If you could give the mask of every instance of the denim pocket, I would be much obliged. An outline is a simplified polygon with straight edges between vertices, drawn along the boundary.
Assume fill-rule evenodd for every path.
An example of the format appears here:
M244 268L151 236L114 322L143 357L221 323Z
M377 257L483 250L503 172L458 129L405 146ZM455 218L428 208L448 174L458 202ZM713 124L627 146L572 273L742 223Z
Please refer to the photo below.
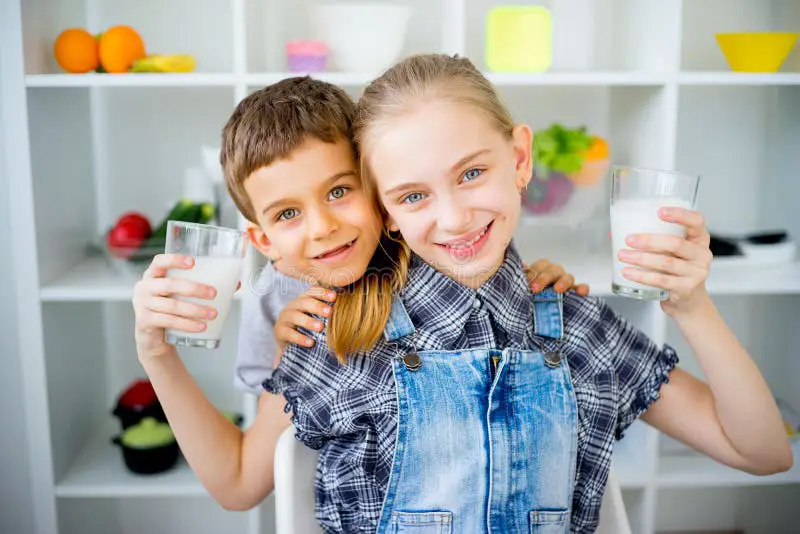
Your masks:
M447 511L429 511L427 512L393 512L392 516L390 532L393 534L451 534L452 522L452 513Z
M568 521L569 515L569 510L539 510L530 512L530 534L565 534L569 532L569 525Z

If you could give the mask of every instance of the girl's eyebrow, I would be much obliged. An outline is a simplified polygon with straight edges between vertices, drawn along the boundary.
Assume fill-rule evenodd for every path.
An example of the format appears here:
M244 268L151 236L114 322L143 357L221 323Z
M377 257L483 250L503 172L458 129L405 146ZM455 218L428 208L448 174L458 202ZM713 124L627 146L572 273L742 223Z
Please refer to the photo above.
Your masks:
M471 153L463 157L459 160L451 167L450 171L455 172L474 159L480 156L490 152L490 149L484 148ZM388 196L407 189L423 188L424 184L416 182L412 183L403 183L383 192L384 196Z
M462 158L451 167L451 172L457 171L472 160L486 153L490 152L490 149L487 148L478 150L467 155Z

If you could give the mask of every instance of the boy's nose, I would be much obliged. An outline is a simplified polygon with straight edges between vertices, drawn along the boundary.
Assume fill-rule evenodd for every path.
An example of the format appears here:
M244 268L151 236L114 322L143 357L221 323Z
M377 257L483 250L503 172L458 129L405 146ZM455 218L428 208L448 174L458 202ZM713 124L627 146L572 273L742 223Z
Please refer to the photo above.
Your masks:
M336 219L326 210L315 210L309 214L308 221L308 230L309 238L313 240L318 240L325 239L338 229L338 225Z

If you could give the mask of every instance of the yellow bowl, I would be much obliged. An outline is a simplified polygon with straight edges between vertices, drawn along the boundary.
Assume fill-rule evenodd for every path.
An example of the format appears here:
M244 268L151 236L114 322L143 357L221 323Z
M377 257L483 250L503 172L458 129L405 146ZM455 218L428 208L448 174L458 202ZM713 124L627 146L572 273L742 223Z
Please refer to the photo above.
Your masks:
M762 33L726 33L716 34L716 40L732 71L741 72L777 72L793 48L800 34L796 33L766 32Z

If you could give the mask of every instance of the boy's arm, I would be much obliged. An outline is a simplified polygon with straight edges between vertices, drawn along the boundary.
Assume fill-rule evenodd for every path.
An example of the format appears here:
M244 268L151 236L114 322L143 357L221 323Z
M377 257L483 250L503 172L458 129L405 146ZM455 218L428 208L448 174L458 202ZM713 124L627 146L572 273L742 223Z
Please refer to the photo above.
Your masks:
M189 464L212 496L226 508L240 510L250 508L262 500L273 487L273 456L278 437L290 424L289 415L284 413L282 408L285 403L281 397L266 394L262 396L256 421L244 434L209 402L183 364L175 347L165 342L165 328L194 332L202 331L205 327L204 319L216 314L210 307L176 299L176 295L210 300L215 292L214 288L186 280L167 278L169 269L190 269L193 263L192 258L178 255L158 255L134 290L133 305L136 317L135 334L138 357L152 383L181 449Z
M274 455L277 441L283 431L291 425L290 414L284 413L285 399L281 396L264 393L259 400L258 415L249 429L244 433L221 414L207 398L186 369L177 353L141 361L151 381L186 460L210 494L227 510L247 510L261 502L274 488Z
M780 414L769 387L751 357L722 319L706 291L705 284L712 258L709 248L709 235L702 216L694 211L677 208L661 209L660 215L663 220L683 225L687 230L686 239L667 235L636 235L627 243L633 250L621 251L620 260L645 270L627 267L622 273L631 280L668 289L671 295L661 306L675 321L696 355L708 383L704 383L679 369L671 372L669 382L662 386L659 400L653 403L643 416L645 421L669 435L726 464L756 474L771 474L789 469L793 462L791 449Z

